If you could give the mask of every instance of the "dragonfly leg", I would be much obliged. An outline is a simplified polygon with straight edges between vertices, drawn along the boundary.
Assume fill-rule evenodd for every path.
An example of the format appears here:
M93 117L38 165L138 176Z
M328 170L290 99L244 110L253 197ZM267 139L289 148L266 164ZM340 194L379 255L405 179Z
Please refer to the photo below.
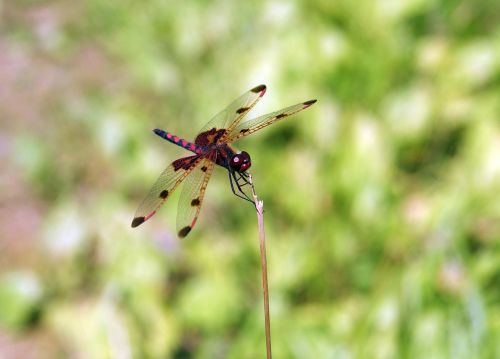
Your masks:
M235 173L234 175L237 182L239 186L239 187L243 187L250 184L249 180L249 176L247 173L243 172L244 173ZM243 180L243 184L240 184L239 181L241 179ZM236 175L239 175L239 178L236 178Z
M247 201L255 205L254 201L250 199L246 193L241 189L242 185L239 184L238 179L236 176L236 172L234 171L228 170L228 174L232 191L234 195ZM237 188L238 192L236 191L235 187ZM245 184L249 183L247 182L247 180ZM233 183L234 180L234 185Z
M234 195L251 203L255 206L255 204L253 200L242 190L242 186L249 184L248 180L248 176L249 175L245 174L244 177L242 173L238 173L245 183L241 185L240 186L239 180L236 176L237 172L232 169L229 164L229 161L226 157L225 162L225 166L228 170L228 174L232 191ZM235 185L236 185L237 188L240 193L237 193L235 189ZM233 184L233 180L234 182L235 184Z
M232 187L233 193L238 197L239 197L255 205L254 201L242 190L242 186L238 183L238 179L236 177L234 173L229 177L233 177L235 183L239 193L238 194L235 190L233 185Z
M241 194L245 197L245 199L255 205L254 201L241 189L246 185L249 185L248 176L249 175L244 176L244 174L233 171L232 173L236 186ZM242 185L240 182L240 179L244 180L243 181Z

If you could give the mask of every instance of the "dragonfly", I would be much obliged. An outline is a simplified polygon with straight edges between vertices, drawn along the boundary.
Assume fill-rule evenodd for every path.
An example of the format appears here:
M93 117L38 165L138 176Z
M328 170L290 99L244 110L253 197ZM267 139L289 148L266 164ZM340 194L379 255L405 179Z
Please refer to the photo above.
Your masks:
M172 194L181 183L185 182L179 199L176 223L177 235L181 238L186 237L196 224L208 183L215 166L217 165L227 170L232 191L236 196L253 203L252 199L244 192L243 187L249 183L249 176L247 171L251 166L251 156L245 151L237 151L231 144L257 131L307 108L316 103L315 99L307 101L267 114L251 119L244 119L247 114L266 93L266 85L259 85L244 93L211 119L200 131L193 142L184 139L160 129L153 129L154 133L164 139L193 153L194 154L174 160L161 174L152 187L148 194L138 208L131 223L131 227L137 227L152 217Z

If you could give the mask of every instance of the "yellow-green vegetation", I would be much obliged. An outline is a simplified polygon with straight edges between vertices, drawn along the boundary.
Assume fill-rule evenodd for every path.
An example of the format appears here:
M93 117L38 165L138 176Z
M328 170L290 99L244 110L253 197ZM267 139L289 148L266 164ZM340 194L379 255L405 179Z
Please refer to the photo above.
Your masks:
M181 241L174 235L178 190L156 216L139 228L129 228L135 210L162 169L186 152L151 133L155 126L189 139L215 114L241 93L264 82L268 92L250 117L314 98L319 100L313 107L251 136L236 145L252 154L252 172L258 193L265 205L273 349L275 358L500 358L500 2L496 0L435 1L431 0L201 1L53 1L0 1L0 229L0 358L263 358L265 349L256 216L250 205L232 195L225 171L219 168L211 179L198 224L187 239Z

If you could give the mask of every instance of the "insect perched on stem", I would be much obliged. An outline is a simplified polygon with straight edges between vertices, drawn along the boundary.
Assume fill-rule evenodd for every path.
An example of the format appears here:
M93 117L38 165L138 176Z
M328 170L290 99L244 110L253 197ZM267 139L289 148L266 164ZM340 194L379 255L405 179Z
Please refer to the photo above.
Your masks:
M170 164L159 177L144 200L137 210L132 223L132 227L136 227L152 217L182 181L186 180L179 202L177 216L177 229L179 237L186 237L190 232L196 223L209 179L216 164L227 169L232 191L236 196L253 203L252 199L243 191L242 187L248 184L248 176L246 172L251 165L250 155L246 151L239 152L232 148L230 144L269 125L307 108L314 104L317 100L309 100L256 118L243 120L245 116L266 92L266 85L259 85L242 95L208 122L201 130L192 143L160 129L153 129L154 133L163 138L194 153L193 155L177 159Z

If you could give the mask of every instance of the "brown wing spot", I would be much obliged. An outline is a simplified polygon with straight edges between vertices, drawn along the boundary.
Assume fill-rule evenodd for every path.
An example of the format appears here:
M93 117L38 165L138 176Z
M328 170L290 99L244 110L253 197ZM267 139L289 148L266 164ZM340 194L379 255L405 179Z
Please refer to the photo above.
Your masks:
M183 238L187 236L191 230L192 229L191 226L187 226L183 228L178 232L178 236L181 238Z
M138 226L144 222L145 221L145 217L137 217L133 219L131 226L133 228Z
M249 107L243 107L239 108L236 112L237 114L241 114L249 110Z
M201 169L201 171L206 172L208 168L206 167L208 166L202 166Z
M166 199L168 197L169 193L169 191L168 190L164 190L160 193L159 197L163 199Z
M263 85L256 86L255 88L251 89L251 92L256 93L258 93L266 89L266 86L262 84Z
M195 144L202 146L207 146L211 145L215 143L226 133L226 129L219 129L213 128L209 130L198 134L198 135L195 140Z
M239 132L241 133L245 133L249 131L249 129L243 129Z
M173 168L174 166L174 171L178 171L180 169L189 170L192 166L196 164L199 158L199 156L193 156L189 157L186 157L178 159L172 162Z
M200 205L200 201L199 198L196 198L191 201L191 206L196 207Z
M313 104L317 102L317 100L315 99L311 100L310 100L303 103L303 104L307 106L311 106Z
M278 119L288 116L286 115L288 114L282 113L278 115L277 114L276 119Z

